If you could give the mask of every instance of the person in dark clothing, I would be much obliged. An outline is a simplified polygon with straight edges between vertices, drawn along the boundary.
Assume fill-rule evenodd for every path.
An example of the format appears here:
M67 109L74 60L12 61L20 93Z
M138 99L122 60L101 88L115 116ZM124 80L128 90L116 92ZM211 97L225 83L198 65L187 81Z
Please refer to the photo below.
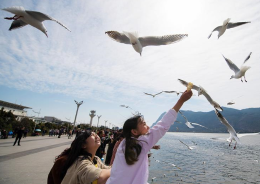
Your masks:
M116 142L111 139L109 139L109 143L108 141L109 146L107 151L105 163L106 165L110 165L110 163L112 156L114 147Z
M24 132L23 138L26 138L27 137L28 129L25 129Z
M59 135L58 138L60 138L63 133L64 129L62 127L59 131Z
M24 133L24 131L25 127L23 127L19 129L17 133L15 141L13 145L14 147L18 139L18 146L22 146L20 145L20 141Z

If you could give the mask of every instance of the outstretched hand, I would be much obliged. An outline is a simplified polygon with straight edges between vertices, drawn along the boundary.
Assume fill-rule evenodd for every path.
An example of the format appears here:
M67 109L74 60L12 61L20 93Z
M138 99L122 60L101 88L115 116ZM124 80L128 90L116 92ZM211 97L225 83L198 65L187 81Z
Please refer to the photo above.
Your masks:
M190 99L193 94L191 90L187 91L187 89L181 96L180 98L173 108L176 112L178 112L182 106L184 102L185 102Z

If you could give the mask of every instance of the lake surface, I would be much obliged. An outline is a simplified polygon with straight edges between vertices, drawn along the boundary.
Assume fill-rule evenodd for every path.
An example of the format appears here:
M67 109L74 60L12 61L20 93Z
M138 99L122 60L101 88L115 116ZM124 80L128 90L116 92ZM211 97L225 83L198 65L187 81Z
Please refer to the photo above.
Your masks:
M260 183L260 135L251 136L247 136L240 138L242 144L238 144L236 149L233 149L234 143L229 147L229 143L224 140L215 140L210 138L228 138L230 134L198 133L184 133L168 132L157 144L161 145L161 150L151 150L152 154L150 158L149 177L148 182L153 184L172 183L201 183L214 184L218 183L225 184L256 183ZM179 141L180 140L190 146L195 146L194 149L190 150ZM172 163L181 168L181 170L171 165ZM155 176L156 178L152 181Z

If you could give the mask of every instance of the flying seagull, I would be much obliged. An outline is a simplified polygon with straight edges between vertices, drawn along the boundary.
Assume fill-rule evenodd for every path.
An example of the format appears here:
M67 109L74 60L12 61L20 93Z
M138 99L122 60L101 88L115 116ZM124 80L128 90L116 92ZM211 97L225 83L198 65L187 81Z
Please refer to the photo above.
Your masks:
M250 23L252 22L238 22L234 23L230 22L229 23L230 19L229 17L228 19L224 21L222 26L219 26L214 29L208 37L208 39L209 39L214 31L218 31L218 38L223 35L227 28L228 29L235 28L235 27L245 24Z
M161 94L163 92L156 93L158 94L154 94L146 93L144 91L144 94L151 96L154 98L155 96Z
M29 24L30 25L40 30L41 31L48 37L47 32L47 30L42 22L46 20L51 20L56 22L62 26L69 31L70 31L68 28L57 20L47 15L40 12L26 10L22 7L21 6L17 6L13 7L10 7L2 9L11 13L16 14L12 17L5 17L5 19L10 20L14 20L12 23L10 29L9 27L9 31L13 30L14 29L21 28Z
M243 65L249 60L249 59L252 53L251 51L250 53L245 60L240 68L240 69L229 59L228 59L223 56L229 67L229 68L235 72L235 75L232 75L230 79L234 78L237 79L241 78L242 83L243 82L242 78L243 76L246 83L247 81L245 77L245 74L247 70L251 68L252 67L246 66Z
M180 110L179 112L186 121L186 123L185 123L188 128L194 128L188 120L183 114Z
M181 143L188 147L189 151L190 150L194 149L195 146L189 146L180 140L179 140Z
M116 31L108 31L104 33L106 34L114 40L120 43L128 44L132 44L133 47L135 51L139 53L141 57L143 47L150 46L155 46L166 45L174 43L179 41L188 36L188 34L179 34L171 35L157 36L153 36L139 37L137 32L126 32L120 33Z
M202 94L202 95L206 96L205 97L208 101L214 108L219 110L222 111L223 111L223 110L219 104L212 99L203 87L199 86L197 86L193 84L192 89L194 89L198 91L198 96ZM188 86L188 82L184 81L185 80L178 79L179 81L180 82L185 86L187 87Z
M216 108L215 111L215 112L221 123L226 126L227 129L230 135L230 137L226 140L231 143L228 145L230 146L232 142L232 140L236 141L234 148L235 150L236 148L237 143L240 143L240 141L235 130L222 115Z
M176 91L162 91L165 93L176 93L177 95L177 96L182 93L184 92Z

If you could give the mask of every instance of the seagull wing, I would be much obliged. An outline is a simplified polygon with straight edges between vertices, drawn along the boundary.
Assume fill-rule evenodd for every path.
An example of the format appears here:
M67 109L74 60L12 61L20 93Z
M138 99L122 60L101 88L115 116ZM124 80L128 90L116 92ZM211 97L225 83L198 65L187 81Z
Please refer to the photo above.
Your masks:
M57 20L43 13L34 11L30 11L26 10L25 12L31 16L35 19L41 22L46 21L44 20L49 20L54 21L62 26L66 29L71 32L71 30L69 29L63 24Z
M228 59L223 56L225 60L230 68L232 70L236 73L240 71L240 70L232 61Z
M154 96L154 95L147 93L144 92L144 94L152 96Z
M181 111L179 111L179 112L186 121L186 123L185 123L188 128L193 128L195 127L191 125L187 118L183 115Z
M191 149L190 146L189 146L180 140L179 141L190 149Z
M11 30L21 28L27 25L29 25L21 20L14 20L11 25L9 29L10 32Z
M234 28L241 25L249 23L252 23L250 22L237 22L235 23L229 22L227 28L228 29Z
M23 12L26 10L21 6L16 6L12 7L4 8L3 10L7 11L14 14L18 14L19 12Z
M211 105L213 105L215 109L217 109L221 111L223 111L223 110L219 104L212 99L208 93L204 90L202 92L203 96L205 96L205 97Z
M244 65L247 61L248 60L249 60L252 53L251 51L250 53L247 57L243 63Z
M175 91L164 91L162 92L169 93L178 93Z
M260 135L260 132L256 133L250 133L242 134L238 134L236 135L240 138L246 136L259 135Z
M188 86L188 82L184 81L185 80L178 79L179 81L180 82L185 86L187 87ZM193 85L192 89L199 91L200 88L198 86L194 85Z
M156 36L151 36L143 37L139 37L139 40L142 46L142 47L149 46L153 46L166 45L174 43L179 41L188 36L188 34L177 34L175 35Z
M219 26L215 28L208 37L208 39L209 39L214 31L219 31L222 27L223 26Z
M108 31L104 33L106 34L114 40L120 43L129 44L130 44L130 40L129 39L125 34L117 32L118 31Z
M233 135L237 142L240 142L238 138L235 130L228 122L223 116L216 108L215 111L215 112L221 123L226 126L229 133Z
M208 129L208 128L200 124L196 123L192 123L190 124L195 125L203 127L207 129Z
M163 91L160 92L154 95L155 96L161 94Z

